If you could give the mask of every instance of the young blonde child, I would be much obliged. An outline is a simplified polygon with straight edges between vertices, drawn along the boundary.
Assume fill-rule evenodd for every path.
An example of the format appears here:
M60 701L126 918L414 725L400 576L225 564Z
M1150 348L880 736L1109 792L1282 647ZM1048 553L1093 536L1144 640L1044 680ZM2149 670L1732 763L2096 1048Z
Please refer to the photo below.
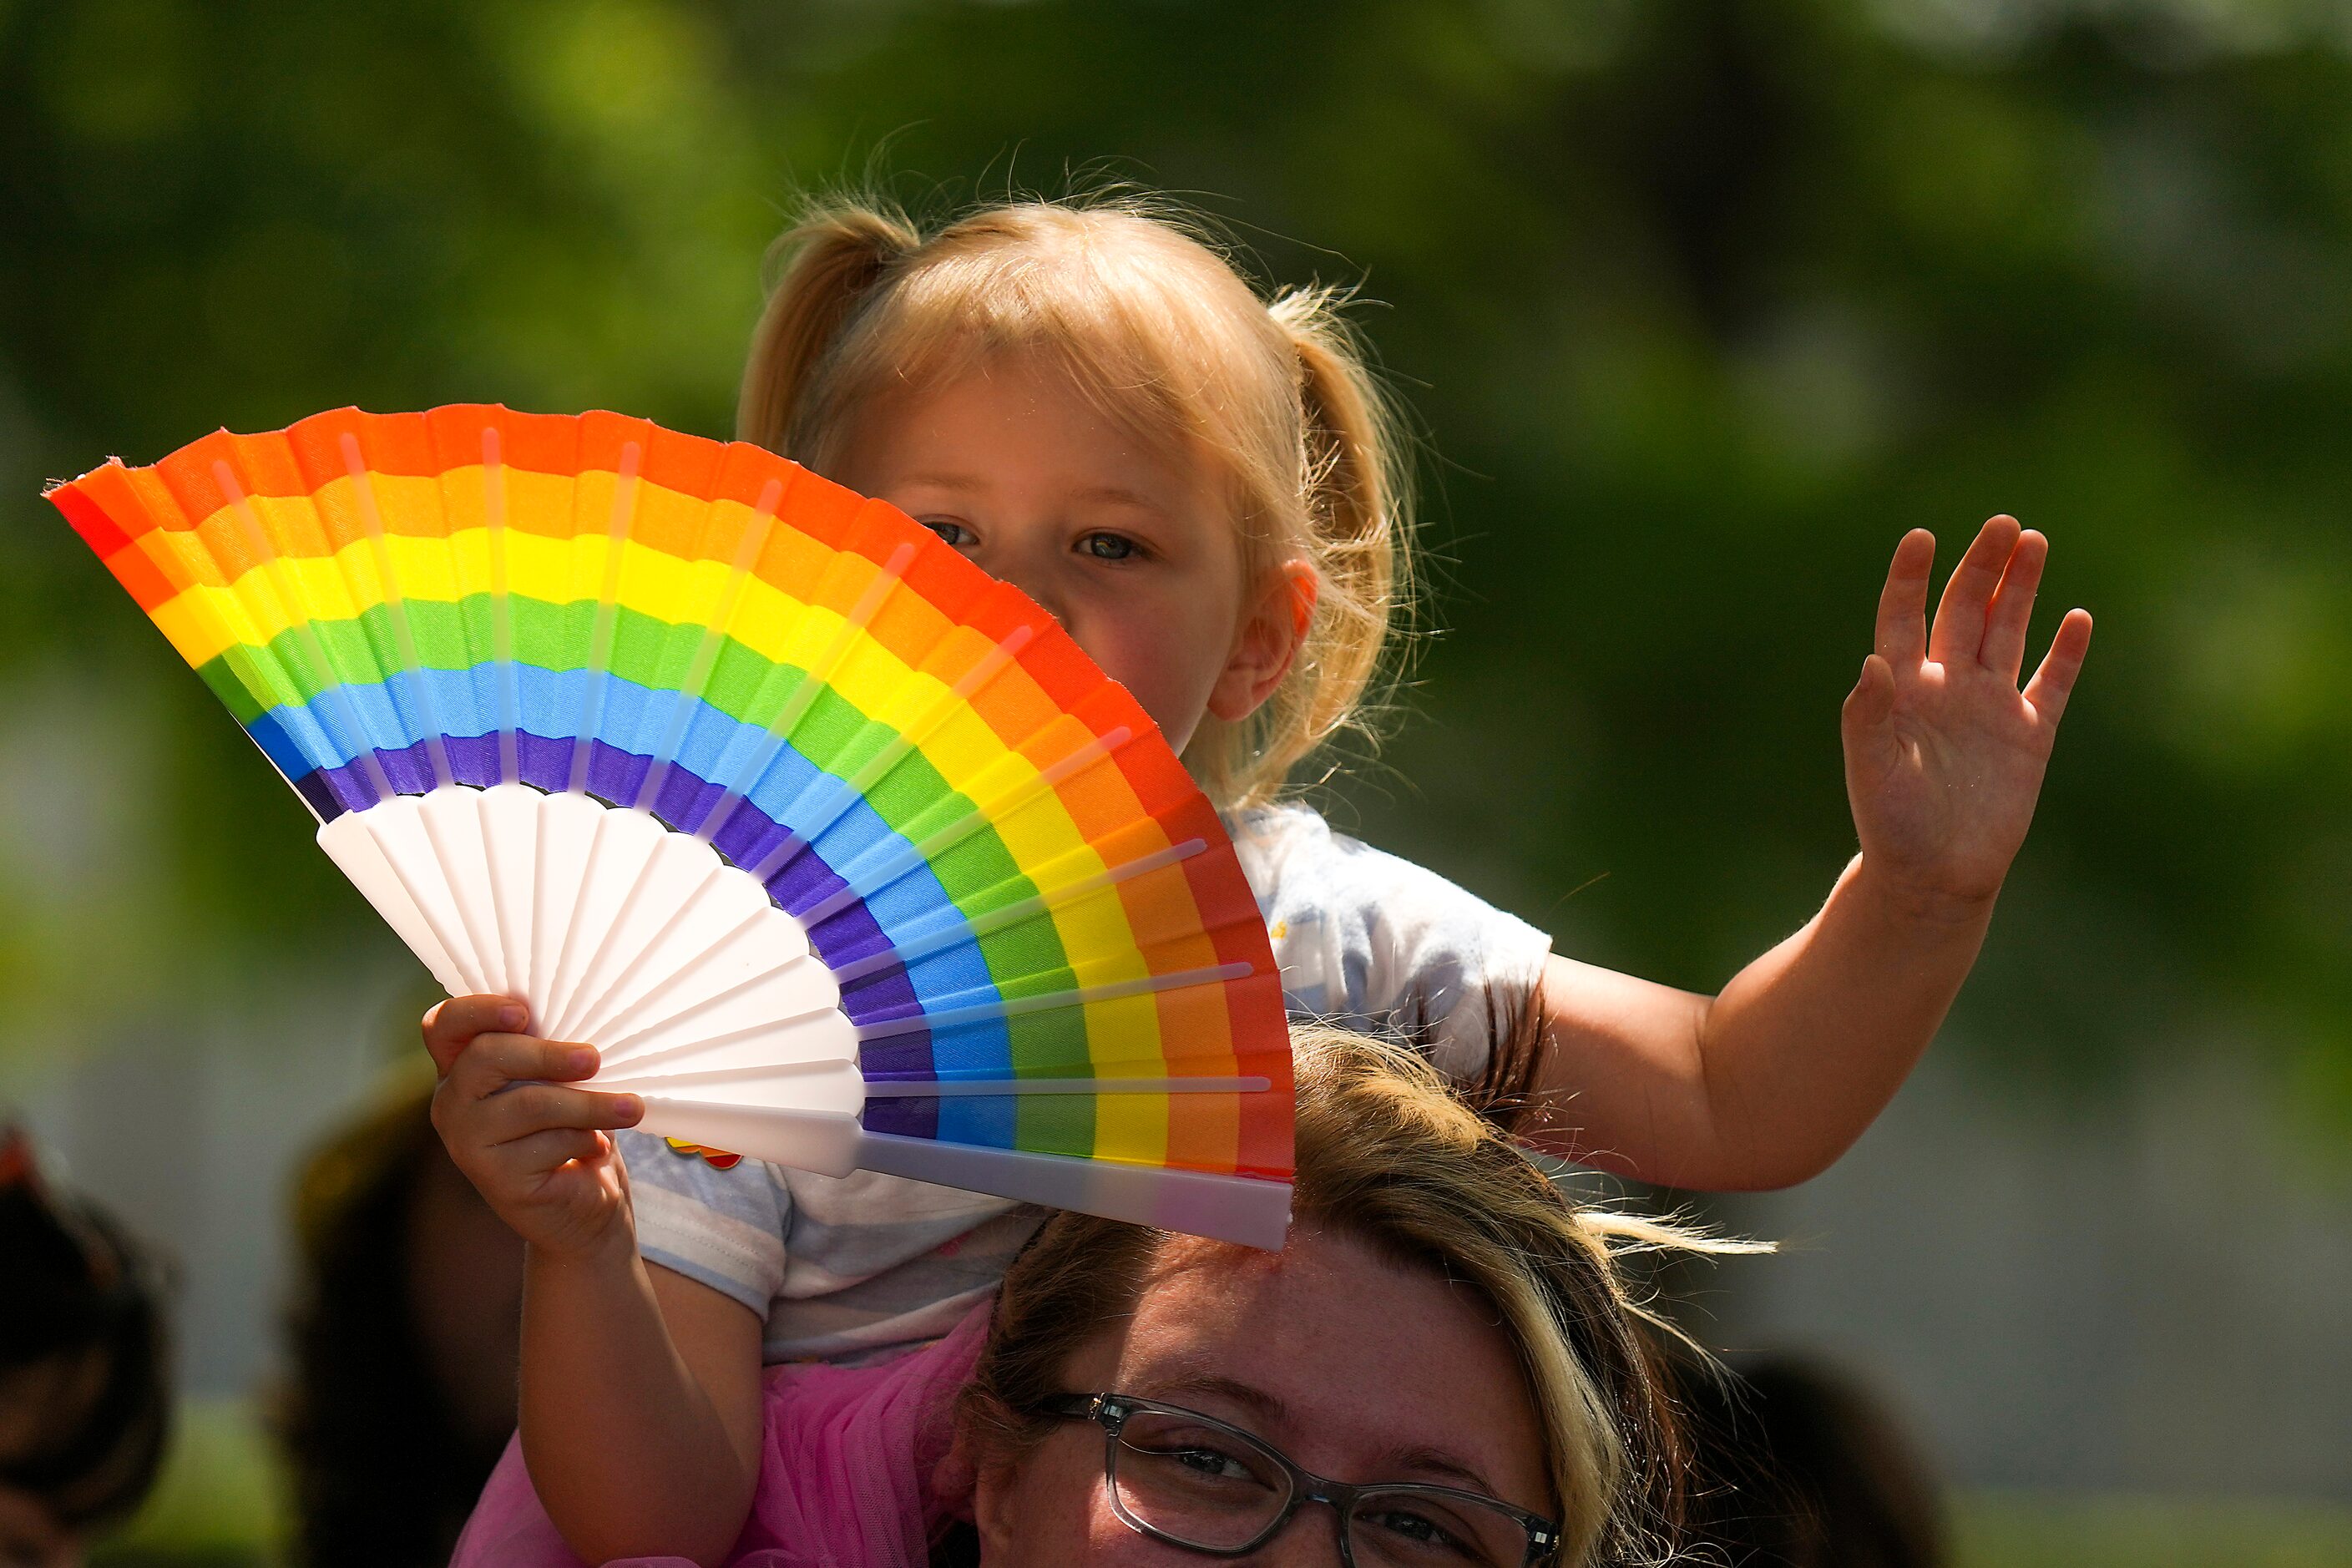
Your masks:
M1334 834L1312 810L1277 798L1291 769L1354 716L1378 670L1408 575L1404 460L1392 417L1324 289L1260 298L1223 258L1176 224L1133 206L1021 204L978 212L928 235L869 206L828 206L785 237L791 262L760 326L745 383L740 433L904 510L1041 603L1142 703L1224 810L1268 919L1293 1011L1416 1033L1448 1077L1531 1085L1546 1146L1577 1160L1676 1186L1752 1189L1800 1182L1833 1162L1885 1104L1926 1047L1975 959L2005 873L2027 830L2059 719L2089 644L2090 617L2071 611L2032 680L2018 689L2046 542L2002 516L1985 524L1927 619L1934 539L1922 529L1901 540L1878 605L1875 644L1843 710L1846 778L1861 848L1812 920L1708 998L1552 953L1548 937L1428 871ZM530 1039L522 1009L499 998L465 998L428 1016L425 1038L445 1075L435 1114L453 1155L529 1245L520 1441L540 1499L574 1550L590 1561L645 1553L724 1561L759 1486L763 1363L870 1358L944 1334L992 1289L1038 1217L1006 1203L872 1175L835 1181L746 1163L729 1169L632 1132L634 1100L560 1087L594 1071L592 1048ZM1524 1061L1496 1060L1492 1041L1531 1041Z

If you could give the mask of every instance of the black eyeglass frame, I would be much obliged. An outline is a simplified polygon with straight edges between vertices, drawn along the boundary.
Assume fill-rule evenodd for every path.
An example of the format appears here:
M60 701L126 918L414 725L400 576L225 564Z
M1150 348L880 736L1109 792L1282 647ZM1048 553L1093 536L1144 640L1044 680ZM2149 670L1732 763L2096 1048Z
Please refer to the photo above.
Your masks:
M1044 1413L1063 1418L1092 1422L1105 1429L1105 1488L1118 1519L1140 1534L1206 1556L1231 1559L1255 1552L1285 1529L1305 1502L1329 1505L1339 1516L1340 1556L1347 1568L1353 1568L1351 1521L1357 1501L1367 1496L1424 1496L1485 1508L1516 1521L1527 1532L1528 1547L1518 1568L1537 1568L1561 1542L1559 1529L1555 1522L1483 1492L1427 1483L1400 1482L1353 1484L1332 1480L1307 1471L1263 1438L1223 1420L1183 1407L1110 1392L1058 1395L1044 1403ZM1192 1421L1229 1435L1266 1456L1288 1476L1289 1494L1281 1510L1255 1536L1235 1547L1211 1547L1174 1536L1132 1514L1120 1494L1116 1470L1121 1431L1130 1415L1154 1413Z

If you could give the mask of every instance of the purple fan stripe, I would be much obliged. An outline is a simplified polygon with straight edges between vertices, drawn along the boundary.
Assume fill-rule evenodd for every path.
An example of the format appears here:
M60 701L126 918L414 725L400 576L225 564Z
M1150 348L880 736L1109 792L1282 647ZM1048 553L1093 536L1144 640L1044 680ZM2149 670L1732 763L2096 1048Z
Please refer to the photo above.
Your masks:
M937 1100L909 1097L869 1100L865 1104L860 1120L868 1131L935 1140L938 1136L940 1102Z

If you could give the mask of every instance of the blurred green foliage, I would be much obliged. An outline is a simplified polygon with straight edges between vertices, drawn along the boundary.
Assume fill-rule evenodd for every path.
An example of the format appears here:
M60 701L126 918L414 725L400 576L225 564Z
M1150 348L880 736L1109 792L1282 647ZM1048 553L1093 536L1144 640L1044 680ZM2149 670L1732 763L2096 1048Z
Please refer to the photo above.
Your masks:
M795 0L424 0L394 7L97 0L0 10L0 994L25 1026L68 1041L92 1020L201 1004L207 988L265 983L272 964L388 946L306 837L301 812L35 494L111 452L147 461L215 424L263 428L342 402L389 409L473 397L560 410L601 404L723 434L767 242L800 188L878 170L919 203L1126 177L1177 192L1226 224L1265 277L1364 280L1364 321L1429 433L1433 625L1402 740L1343 792L1355 820L1559 930L1570 952L1707 987L1805 914L1848 851L1834 711L1865 650L1875 580L1903 528L1937 527L1947 552L1988 512L2013 510L2056 542L2042 636L2069 602L2092 605L2101 627L2037 826L1958 1030L1993 1069L2084 1088L2170 1049L2252 1053L2305 1103L2352 1115L2352 814L2345 810L2352 679L2352 68L2336 8L2313 0L1528 0L872 5Z
M288 1560L288 1488L279 1471L280 1458L254 1406L240 1400L186 1400L177 1413L172 1443L156 1486L132 1517L107 1536L91 1554L93 1568L250 1568Z
M2200 1501L2126 1497L2064 1498L2000 1492L1961 1493L1952 1500L1956 1568L2326 1568L2352 1558L2352 1510L2326 1504L2266 1500Z

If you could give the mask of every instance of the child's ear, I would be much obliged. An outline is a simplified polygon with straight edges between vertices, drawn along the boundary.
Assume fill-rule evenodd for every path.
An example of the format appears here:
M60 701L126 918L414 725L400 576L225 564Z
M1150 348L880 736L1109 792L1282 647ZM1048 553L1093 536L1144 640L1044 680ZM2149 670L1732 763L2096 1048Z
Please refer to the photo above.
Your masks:
M1246 719L1269 698L1286 675L1305 641L1318 595L1319 583L1313 565L1302 558L1281 563L1263 578L1255 602L1248 605L1229 658L1213 689L1208 704L1210 713L1230 723Z

